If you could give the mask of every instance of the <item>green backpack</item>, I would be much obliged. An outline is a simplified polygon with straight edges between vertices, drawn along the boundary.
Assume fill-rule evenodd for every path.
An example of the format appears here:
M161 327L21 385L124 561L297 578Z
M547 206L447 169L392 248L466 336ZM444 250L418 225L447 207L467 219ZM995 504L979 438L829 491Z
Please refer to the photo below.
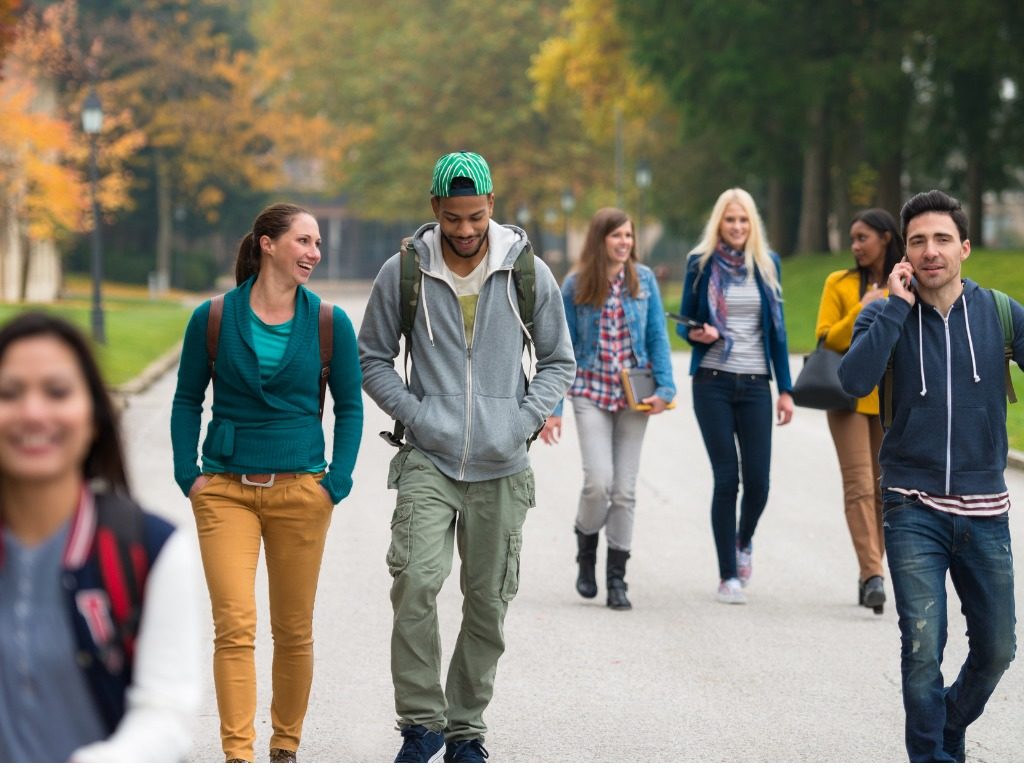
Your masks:
M1016 403L1017 399L1011 378L1010 365L1013 355L1013 334L1012 317L1009 298L1005 293L996 289L988 289L994 299L998 316L1003 333L1005 368L1005 387L1008 403ZM893 414L892 399L893 377L893 359L894 353L891 353L884 374L883 384L884 396L880 405L880 413L883 427L887 429L892 423Z
M421 272L419 254L413 244L413 238L407 237L402 240L400 251L400 286L401 332L405 340L403 365L406 383L409 378L409 360L420 291ZM512 267L512 279L516 290L519 315L526 329L524 336L531 351L536 291L536 278L534 257L532 246L528 243L519 254ZM393 431L381 431L380 436L394 446L401 447L404 443L405 426L397 419Z

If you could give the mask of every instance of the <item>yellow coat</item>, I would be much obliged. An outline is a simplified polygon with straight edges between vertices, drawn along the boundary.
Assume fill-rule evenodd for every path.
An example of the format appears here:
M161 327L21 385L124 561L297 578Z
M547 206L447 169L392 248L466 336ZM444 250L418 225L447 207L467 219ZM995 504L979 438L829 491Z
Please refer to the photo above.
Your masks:
M815 339L825 336L824 347L843 354L847 351L851 343L854 324L863 306L860 300L860 275L858 269L846 269L831 273L826 279L823 290L816 324ZM858 400L856 412L869 415L878 415L880 410L877 386L870 394Z

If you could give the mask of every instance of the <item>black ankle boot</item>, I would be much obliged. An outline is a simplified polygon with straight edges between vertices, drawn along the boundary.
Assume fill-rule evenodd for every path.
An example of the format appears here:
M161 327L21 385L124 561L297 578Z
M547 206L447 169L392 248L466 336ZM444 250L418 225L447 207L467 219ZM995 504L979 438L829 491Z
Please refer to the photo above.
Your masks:
M871 608L875 614L882 614L884 611L884 604L886 601L886 597L884 589L884 579L880 576L873 576L859 583L859 605L866 607Z
M613 609L624 610L632 607L627 595L628 586L624 580L626 569L626 562L630 556L629 551L616 550L609 547L607 551L607 564L606 568L607 582L607 606Z
M584 598L592 598L596 596L598 589L595 572L596 560L596 553L599 537L599 533L585 534L576 529L578 552L576 559L579 569L576 585L577 592Z

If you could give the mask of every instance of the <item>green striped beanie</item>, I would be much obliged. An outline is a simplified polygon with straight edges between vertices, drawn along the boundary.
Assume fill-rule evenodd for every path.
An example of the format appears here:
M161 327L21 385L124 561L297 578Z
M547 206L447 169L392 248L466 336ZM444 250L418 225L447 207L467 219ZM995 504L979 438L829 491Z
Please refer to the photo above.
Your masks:
M444 155L436 162L433 173L430 194L437 197L470 196L491 194L493 187L489 166L483 157L473 152L460 151ZM467 179L471 184L464 182L453 185L455 179Z

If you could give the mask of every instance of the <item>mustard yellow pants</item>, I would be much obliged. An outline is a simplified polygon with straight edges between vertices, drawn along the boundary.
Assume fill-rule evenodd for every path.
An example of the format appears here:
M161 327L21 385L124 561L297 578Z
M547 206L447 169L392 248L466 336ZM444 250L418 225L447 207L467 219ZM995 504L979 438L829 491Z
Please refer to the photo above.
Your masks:
M275 480L273 487L248 487L230 476L217 474L192 497L202 559L211 602L215 632L214 649L214 678L225 758L254 759L256 684L254 652L256 630L255 577L262 540L265 545L273 646L271 722L273 731L269 747L297 751L311 686L313 666L312 618L319 571L333 504L317 481L323 476L309 474Z

